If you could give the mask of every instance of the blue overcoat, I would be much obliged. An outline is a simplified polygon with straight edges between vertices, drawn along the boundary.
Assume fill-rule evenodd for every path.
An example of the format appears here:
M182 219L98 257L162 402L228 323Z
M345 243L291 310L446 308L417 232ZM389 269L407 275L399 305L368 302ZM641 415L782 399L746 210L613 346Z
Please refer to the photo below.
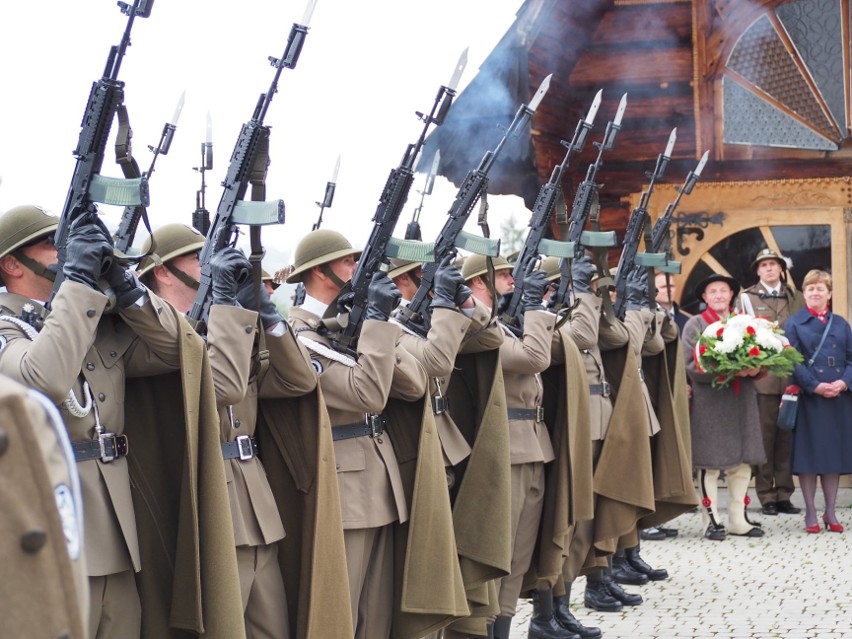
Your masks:
M807 309L803 308L789 318L784 325L785 333L792 345L803 355L805 362L796 366L792 381L801 388L796 428L794 432L791 470L793 474L806 473L852 473L852 394L848 390L835 398L825 398L813 393L818 384L842 379L848 387L852 387L852 330L845 319L829 312L827 317L833 317L828 334L813 364L808 367L807 362L813 355L827 326Z

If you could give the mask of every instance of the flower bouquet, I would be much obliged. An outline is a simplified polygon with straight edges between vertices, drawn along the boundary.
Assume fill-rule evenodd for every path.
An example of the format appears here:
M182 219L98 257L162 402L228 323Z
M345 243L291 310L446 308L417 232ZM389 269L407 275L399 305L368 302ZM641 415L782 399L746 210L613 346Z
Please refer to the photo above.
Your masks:
M695 346L694 357L697 366L702 372L716 373L717 377L712 384L715 388L724 387L731 383L739 372L755 368L760 368L770 374L783 377L791 374L795 365L803 361L802 355L792 346L776 323L763 318L742 314L730 316L727 320L714 322L706 327Z

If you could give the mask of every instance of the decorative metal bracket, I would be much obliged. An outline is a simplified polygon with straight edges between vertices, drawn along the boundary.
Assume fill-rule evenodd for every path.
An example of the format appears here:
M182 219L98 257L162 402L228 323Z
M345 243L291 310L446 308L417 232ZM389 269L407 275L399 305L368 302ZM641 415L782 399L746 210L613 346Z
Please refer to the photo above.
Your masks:
M704 230L711 224L717 224L721 226L724 224L725 215L722 211L711 215L706 212L702 212L690 214L680 212L674 216L677 226L677 248L678 254L684 256L689 254L691 250L685 247L683 241L685 235L692 235L696 236L696 241L700 242L704 237Z

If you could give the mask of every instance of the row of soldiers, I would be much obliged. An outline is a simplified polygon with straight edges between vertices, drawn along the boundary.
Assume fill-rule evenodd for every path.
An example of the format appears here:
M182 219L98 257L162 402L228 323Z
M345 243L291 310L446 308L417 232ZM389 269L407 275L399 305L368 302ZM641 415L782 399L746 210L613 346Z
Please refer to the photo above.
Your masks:
M43 501L22 493L19 508L35 510L2 528L4 550L36 530L64 530L71 562L56 561L57 555L23 548L20 562L53 583L47 589L32 579L15 589L22 622L44 624L41 636L142 637L483 637L506 638L520 596L533 598L530 638L600 637L603 633L576 620L568 605L574 580L586 576L585 606L606 612L640 604L643 598L619 587L668 577L641 559L638 530L666 522L695 507L684 370L676 325L649 304L646 269L630 273L624 321L611 314L610 283L585 256L572 262L571 277L576 303L568 316L550 312L547 300L562 274L553 257L525 276L520 328L496 320L501 298L513 291L512 265L504 259L470 255L459 264L445 259L436 271L426 334L411 329L400 310L419 287L421 263L394 260L370 282L366 314L354 356L335 342L344 318L337 305L360 255L344 236L327 228L314 231L299 242L286 282L304 285L304 302L284 319L264 288L244 276L251 268L241 251L227 247L211 259L213 303L201 337L183 316L192 306L200 275L198 253L206 239L190 227L174 223L157 229L142 247L144 258L135 270L114 255L110 233L96 218L82 216L70 228L61 287L50 299L57 255L51 241L59 220L38 207L20 206L0 216L0 273L7 292L0 297L0 373L44 394L61 412L80 479L82 502L49 513ZM52 615L34 615L46 596L55 598ZM50 477L57 505L68 481ZM117 283L104 294L102 280Z

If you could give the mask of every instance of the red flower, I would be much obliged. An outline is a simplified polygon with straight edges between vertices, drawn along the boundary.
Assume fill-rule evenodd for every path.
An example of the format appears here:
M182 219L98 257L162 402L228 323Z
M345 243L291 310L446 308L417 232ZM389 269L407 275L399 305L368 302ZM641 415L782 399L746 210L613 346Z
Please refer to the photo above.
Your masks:
M717 381L720 382L725 382L727 378L726 375L722 374L721 374L717 377Z
M748 351L748 355L751 357L756 357L760 355L761 353L760 349L756 346L754 346Z
M699 347L699 355L703 355L706 351L707 350L706 345L702 344Z
M749 335L755 335L756 331L755 330L751 325L747 326L746 331Z
M723 335L724 331L724 327L720 327L717 331L716 336L717 338L721 338Z

